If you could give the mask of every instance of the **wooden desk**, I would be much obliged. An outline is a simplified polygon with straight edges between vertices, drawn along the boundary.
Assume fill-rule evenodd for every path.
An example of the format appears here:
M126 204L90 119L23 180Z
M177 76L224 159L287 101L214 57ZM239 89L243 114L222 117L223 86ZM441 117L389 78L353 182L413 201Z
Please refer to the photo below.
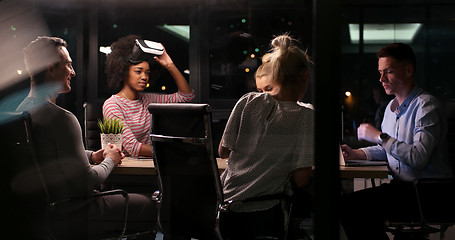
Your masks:
M152 160L140 160L133 158L128 157L122 160L122 164L116 167L111 174L118 175L156 175L157 173ZM387 166L375 166L353 167L348 167L340 166L340 178L388 178L388 173ZM221 173L226 169L227 163L225 159L217 158L218 167Z
M154 166L153 160L149 159L144 160L140 160L136 158L128 157L126 157L126 158L122 160L122 164L118 166L113 170L111 174L118 175L157 175L156 170ZM217 158L217 162L220 173L221 173L226 169L227 165L227 163L225 159Z
M141 193L148 195L150 195L156 190L158 190L157 173L152 160L139 160L135 158L126 158L122 160L122 164L114 168L105 183L103 184L106 190L112 189L116 189L120 188L128 192Z
M388 170L387 166L368 166L354 167L350 167L340 166L340 178L344 179L347 178L388 178Z
M140 160L136 158L128 157L127 157L122 160L122 164L114 168L111 174L118 175L157 175L156 170L152 159Z

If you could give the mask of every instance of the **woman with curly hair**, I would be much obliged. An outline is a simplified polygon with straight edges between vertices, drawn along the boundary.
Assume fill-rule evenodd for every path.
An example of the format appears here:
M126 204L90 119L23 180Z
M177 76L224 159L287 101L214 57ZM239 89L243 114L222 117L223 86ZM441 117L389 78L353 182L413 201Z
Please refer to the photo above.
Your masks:
M194 98L194 94L188 83L165 50L161 56L154 56L152 60L145 55L141 55L142 59L133 59L132 54L135 44L135 39L141 39L139 35L129 35L119 39L111 45L112 52L107 56L105 69L108 85L118 93L113 95L104 102L103 109L103 114L104 118L116 118L121 120L125 123L126 127L123 134L123 149L127 151L131 156L152 156L152 149L149 136L151 127L150 120L150 115L146 107L151 103L165 103L188 102ZM143 93L151 77L152 67L156 70L153 66L156 62L168 71L173 78L178 88L178 92L171 94Z

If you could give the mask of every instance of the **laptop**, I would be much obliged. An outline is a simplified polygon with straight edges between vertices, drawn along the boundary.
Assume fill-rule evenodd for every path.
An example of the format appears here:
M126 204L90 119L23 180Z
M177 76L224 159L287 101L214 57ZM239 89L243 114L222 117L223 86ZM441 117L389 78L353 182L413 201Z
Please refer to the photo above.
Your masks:
M339 158L340 166L352 167L369 166L386 166L388 165L386 161L378 161L360 160L345 160L343 154L342 155L341 145L339 148Z

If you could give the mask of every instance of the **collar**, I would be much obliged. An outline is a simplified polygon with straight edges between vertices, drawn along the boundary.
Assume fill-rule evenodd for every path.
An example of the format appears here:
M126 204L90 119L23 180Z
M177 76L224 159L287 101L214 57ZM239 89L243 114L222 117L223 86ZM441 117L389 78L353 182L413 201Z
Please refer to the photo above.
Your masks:
M398 117L399 117L406 112L407 109L412 101L424 91L416 85L407 97L403 103L394 110L393 111L397 116ZM396 101L396 98L393 100Z

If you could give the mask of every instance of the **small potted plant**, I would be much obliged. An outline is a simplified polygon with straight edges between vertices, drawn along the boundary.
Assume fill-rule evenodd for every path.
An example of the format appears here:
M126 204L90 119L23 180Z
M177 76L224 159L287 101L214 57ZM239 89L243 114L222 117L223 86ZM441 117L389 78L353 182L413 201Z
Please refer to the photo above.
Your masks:
M120 119L112 118L114 119L109 119L103 118L105 119L98 119L98 125L101 131L101 145L103 150L108 143L114 144L121 149L122 149L122 136L124 128L124 124Z

